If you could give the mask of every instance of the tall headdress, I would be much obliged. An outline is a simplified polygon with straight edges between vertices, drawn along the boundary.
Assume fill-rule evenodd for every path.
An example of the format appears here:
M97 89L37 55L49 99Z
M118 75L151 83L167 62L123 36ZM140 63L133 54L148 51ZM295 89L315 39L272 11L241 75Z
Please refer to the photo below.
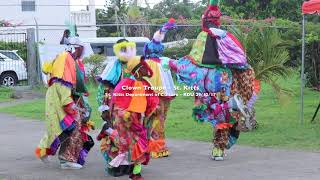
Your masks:
M218 5L219 5L219 0L210 0L209 5L205 11L202 17L202 30L206 31L207 30L211 27L209 26L214 26L219 27L221 25L220 18L222 15L222 14Z

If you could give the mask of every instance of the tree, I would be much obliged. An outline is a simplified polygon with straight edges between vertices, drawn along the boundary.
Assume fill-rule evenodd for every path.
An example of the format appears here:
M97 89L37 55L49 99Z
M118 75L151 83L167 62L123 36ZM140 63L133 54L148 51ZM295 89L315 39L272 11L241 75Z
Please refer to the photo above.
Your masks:
M142 14L140 10L140 7L136 6L132 5L134 6L130 6L128 9L127 15L125 21L126 23L137 24L147 24L147 20ZM130 36L136 37L139 36L145 36L149 37L150 35L150 31L148 26L141 25L137 26L128 26L126 30L127 35Z
M128 0L107 0L106 3L105 9L101 10L102 9L97 9L96 11L96 15L97 23L100 24L113 24L118 22L119 24L118 20L122 20L126 18L128 9ZM104 27L100 27L97 32L97 36L100 37L107 37L118 36L117 26L108 26ZM119 7L117 13L115 13L115 6ZM117 17L114 15L117 14Z
M88 65L90 73L91 80L94 82L96 82L96 81L95 77L100 73L103 67L103 63L106 59L106 57L102 55L96 54L94 54L89 57L84 58L84 63Z
M130 1L128 0L106 0L106 6L107 10L106 10L108 17L108 18L112 18L113 17L114 19L115 13L115 7L116 5L119 9L117 13L120 18L121 18L126 15L128 10L129 4Z
M270 17L274 17L292 20L295 21L299 21L301 16L301 5L304 0L259 0L261 1L253 0L225 0L221 5L222 7L222 11L227 14L235 18L243 18L247 19L249 18L264 19Z
M185 5L183 2L179 2L179 0L164 0L159 3L155 5L150 13L150 18L160 18L164 17L168 18L173 17L177 19L178 18L181 16L188 19L192 17L192 10L190 6L189 5Z
M288 77L291 73L291 69L285 65L289 60L289 53L287 49L287 43L281 38L281 34L277 29L267 28L262 29L260 28L254 28L248 32L244 32L237 29L233 29L233 33L239 38L240 42L242 42L246 50L247 58L249 64L251 65L255 72L256 79L269 84L272 86L280 99L280 101L287 94L291 92L282 88L277 82L277 78L284 78Z
M203 1L200 1L191 5L193 7L192 10L193 14L192 12L192 19L199 19L201 18L203 13L207 7L208 5L208 4L206 0L201 0Z

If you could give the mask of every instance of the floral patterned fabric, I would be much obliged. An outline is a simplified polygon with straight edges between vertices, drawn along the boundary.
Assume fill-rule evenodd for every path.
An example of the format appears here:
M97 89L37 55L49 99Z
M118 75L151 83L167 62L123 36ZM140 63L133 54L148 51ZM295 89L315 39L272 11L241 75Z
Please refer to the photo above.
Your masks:
M50 155L55 155L58 149L60 148L59 153L59 159L62 161L67 161L77 163L84 164L84 160L94 143L91 138L87 133L92 126L89 119L91 112L91 108L88 103L87 98L88 94L84 83L85 79L84 67L80 60L75 61L69 52L63 52L56 57L56 59L51 62L47 62L43 67L43 71L49 75L50 79L48 83L48 88L46 96L46 103L45 116L47 131L35 151L37 157L40 158ZM78 100L74 99L78 96Z
M168 149L166 145L165 136L165 122L168 110L169 109L171 100L163 97L160 97L160 103L155 112L151 117L150 123L151 125L149 133L150 135L149 145L149 149L150 153L157 153L166 151Z
M45 155L50 155L52 154L48 154L48 150L50 150L51 145L55 140L63 131L65 129L69 128L73 123L74 119L67 114L64 110L64 107L72 103L73 103L73 101L71 97L71 89L58 82L54 83L48 88L46 96L46 112L45 119L47 130L47 131L44 136L41 140L36 151L36 154L39 158ZM66 120L71 123L68 123L69 127L61 127L61 122L65 121L63 120ZM66 119L71 119L69 120Z
M143 124L143 117L141 113L130 112L116 106L115 106L114 110L115 118L114 125L114 129L118 131L118 137L112 139L119 139L113 141L118 148L118 152L117 156L125 154L125 158L123 160L127 161L133 164L139 164L143 163L147 160L148 152L148 147L147 130Z
M83 142L84 144L79 128L80 124L79 123L75 123L77 124L75 128L70 134L69 136L62 140L61 141L61 146L59 152L59 159L63 161L65 161L77 163L80 155L80 153L83 147Z
M228 147L230 148L237 140L239 133L239 129L236 128L242 123L239 123L243 118L242 114L238 112L230 111L228 100L237 93L244 99L246 104L253 95L254 74L252 69L237 70L222 66L217 66L211 68L200 66L194 61L193 57L187 56L178 60L169 62L170 68L174 70L178 78L178 82L183 83L189 86L194 87L195 99L193 112L193 116L196 121L203 122L207 122L211 123L214 129L214 134L215 134L213 142L214 146L223 150ZM233 128L235 133L230 133Z

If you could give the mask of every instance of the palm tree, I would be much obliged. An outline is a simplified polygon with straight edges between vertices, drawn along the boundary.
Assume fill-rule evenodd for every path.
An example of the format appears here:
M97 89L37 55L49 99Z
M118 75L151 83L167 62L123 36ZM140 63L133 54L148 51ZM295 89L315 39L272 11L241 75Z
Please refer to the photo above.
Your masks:
M237 36L244 46L246 50L247 58L249 64L251 65L255 72L256 79L260 80L261 82L265 82L271 85L277 94L280 100L287 94L291 94L291 91L283 88L277 83L277 79L282 78L288 77L291 73L291 69L285 66L285 63L289 61L289 53L287 49L287 44L281 37L281 33L277 29L271 28L254 28L246 32L241 31L238 29L232 29L233 33Z

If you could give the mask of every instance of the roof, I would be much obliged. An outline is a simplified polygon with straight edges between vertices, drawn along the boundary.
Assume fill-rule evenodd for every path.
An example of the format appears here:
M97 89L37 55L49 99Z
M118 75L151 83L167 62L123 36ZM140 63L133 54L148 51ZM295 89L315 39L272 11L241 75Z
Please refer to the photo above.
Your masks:
M320 0L310 0L305 2L304 2L302 6L302 13L305 14L320 14Z
M19 51L17 50L0 50L0 52L15 52L15 53Z
M98 38L81 38L81 41L88 43L110 43L114 44L115 43L119 40L124 38L124 37L103 37L105 38L100 37ZM148 38L144 37L125 37L128 41L130 41L138 43L143 43L151 41Z

